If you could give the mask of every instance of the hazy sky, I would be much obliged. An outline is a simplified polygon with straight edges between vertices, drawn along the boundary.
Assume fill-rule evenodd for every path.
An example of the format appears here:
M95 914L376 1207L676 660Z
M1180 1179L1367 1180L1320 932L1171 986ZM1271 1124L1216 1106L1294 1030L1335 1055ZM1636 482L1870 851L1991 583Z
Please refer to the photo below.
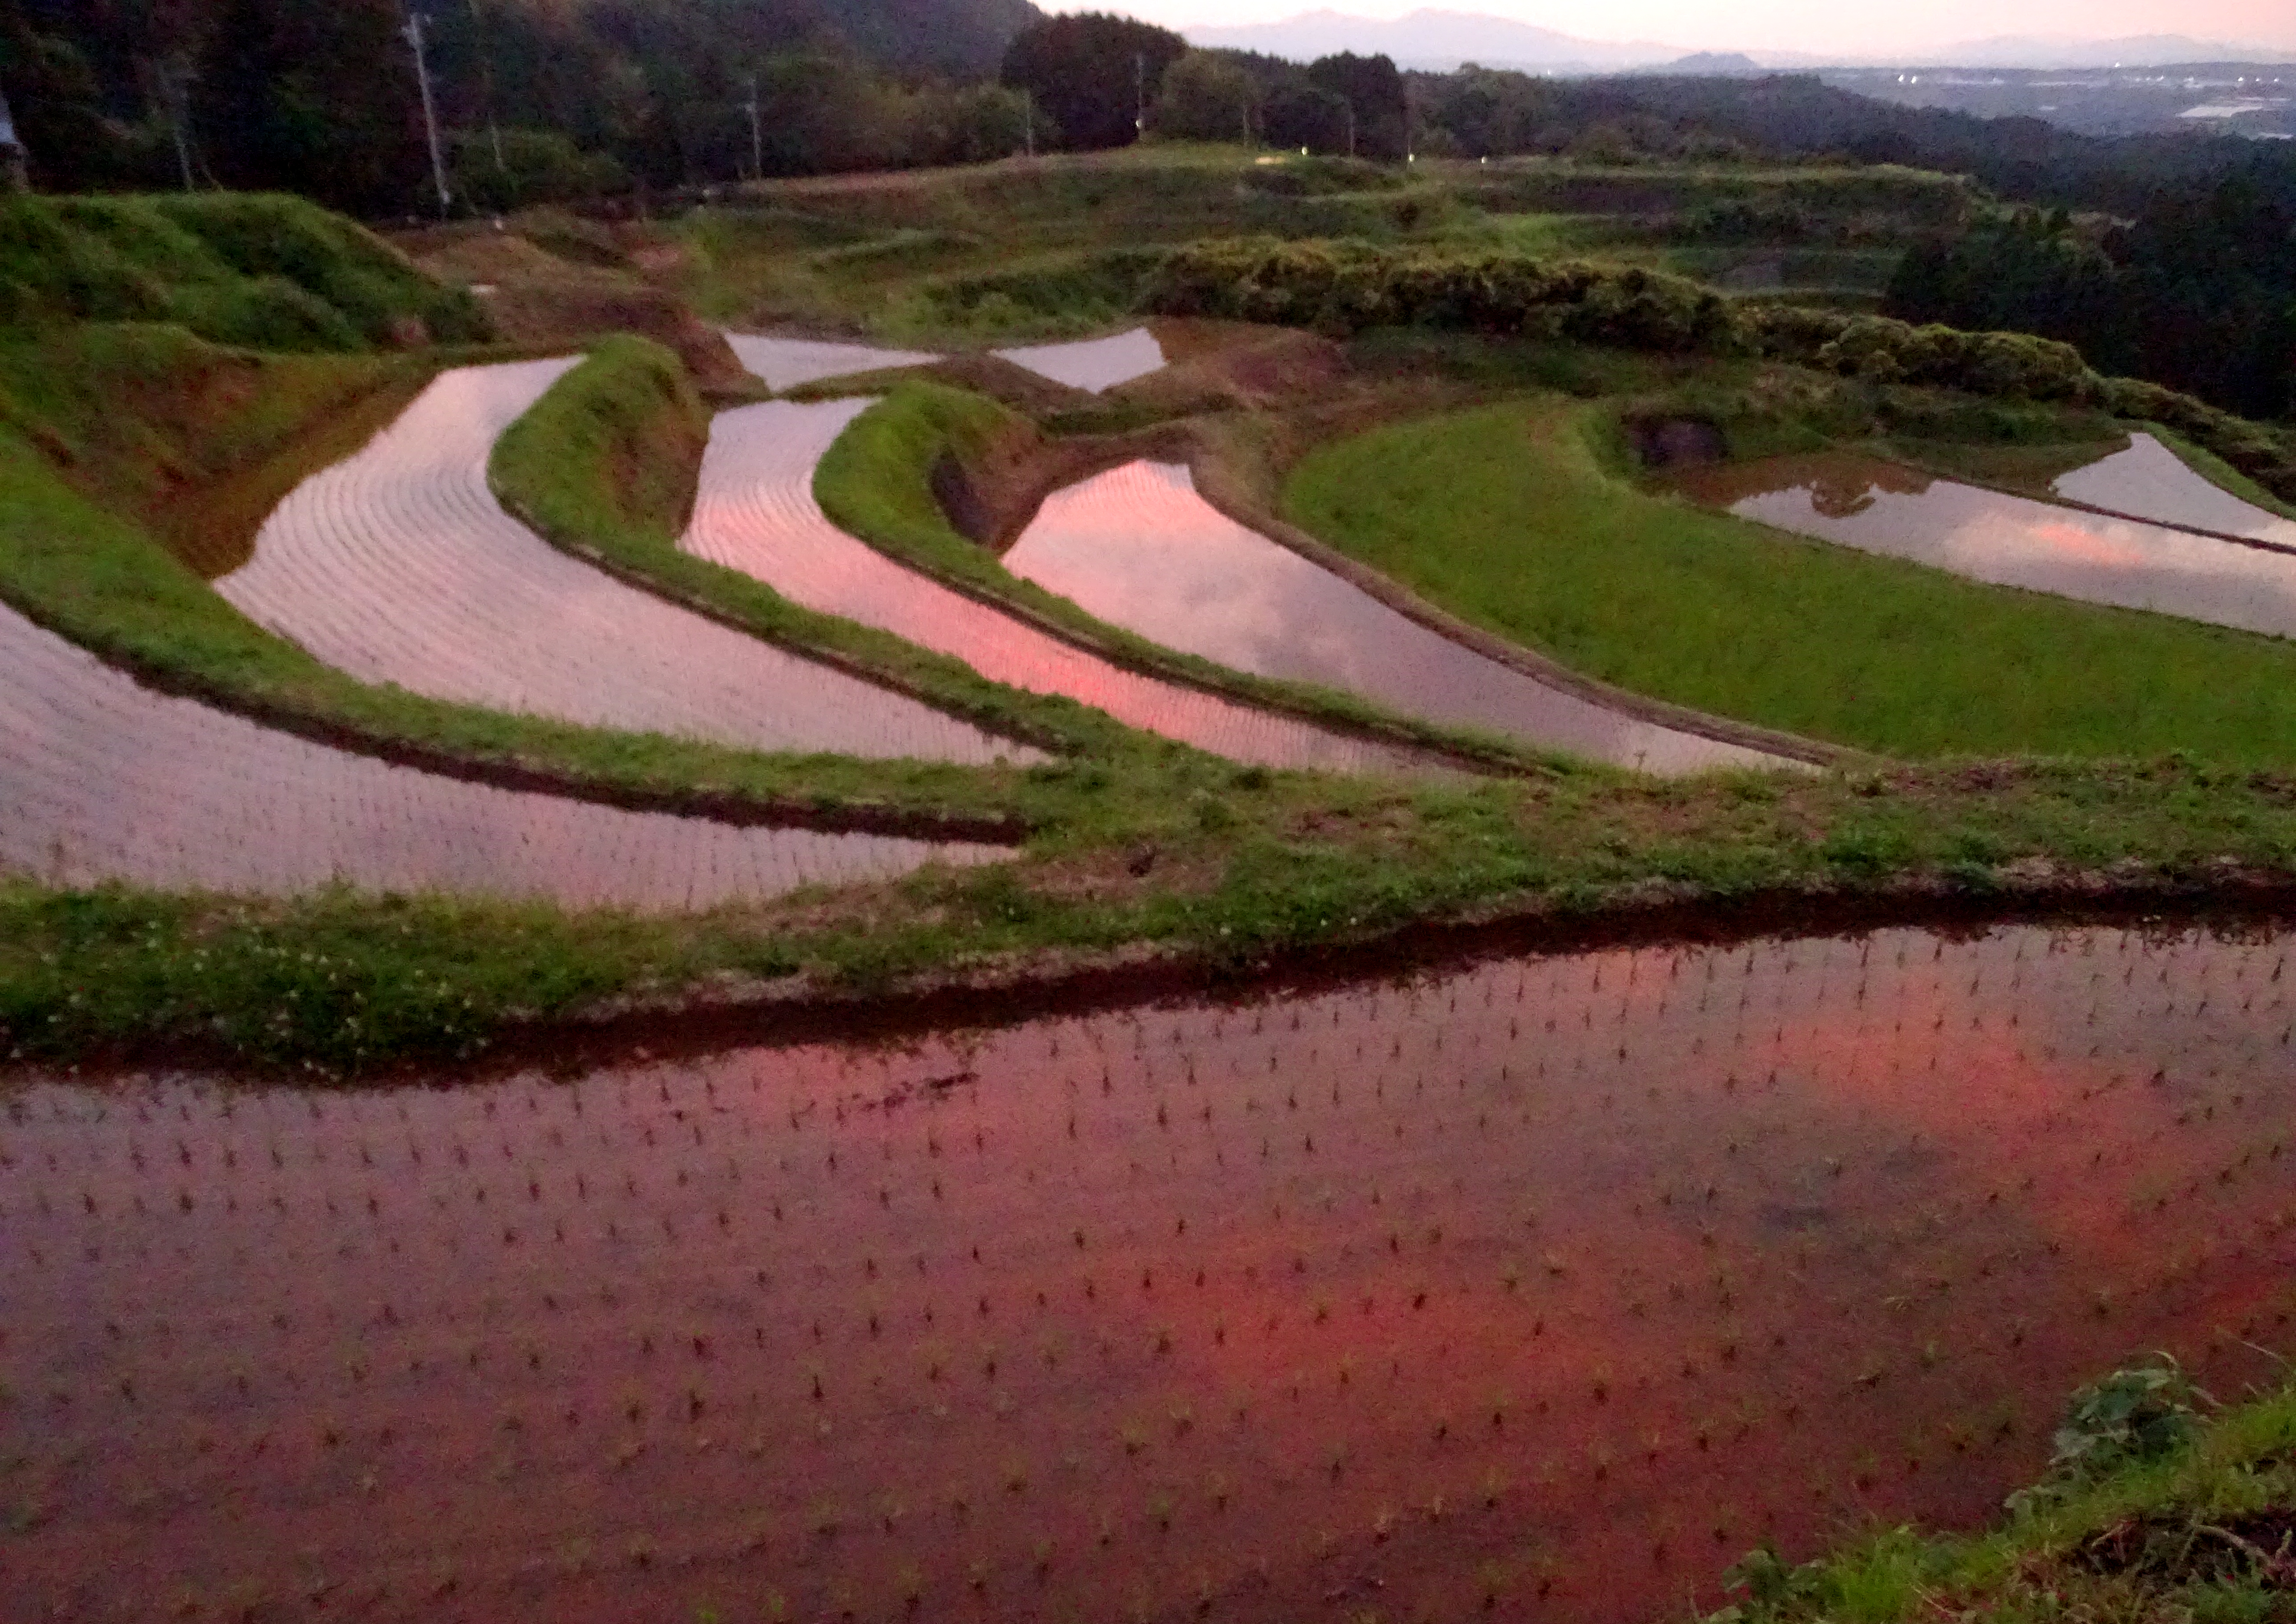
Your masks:
M1392 17L1421 7L1502 15L1584 37L1613 40L1645 39L1689 47L1739 46L1882 54L1998 35L2065 35L2094 38L2157 33L2296 48L2296 3L2287 0L1939 0L1923 5L1885 7L1830 0L1615 0L1597 8L1548 0L1128 0L1123 4L1055 0L1048 10L1114 10L1175 28L1273 21L1319 7L1357 15Z

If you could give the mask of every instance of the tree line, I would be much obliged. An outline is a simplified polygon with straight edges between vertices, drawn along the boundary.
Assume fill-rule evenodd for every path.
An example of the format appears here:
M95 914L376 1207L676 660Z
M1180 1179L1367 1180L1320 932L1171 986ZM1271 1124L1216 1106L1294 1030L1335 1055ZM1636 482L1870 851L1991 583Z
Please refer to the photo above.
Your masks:
M998 156L1026 144L1026 108L993 77L1009 40L1039 15L1029 0L419 0L429 69L458 196L478 209L625 190L718 184L750 176L948 162ZM194 186L292 191L370 217L425 207L429 172L415 62L400 0L0 0L0 76L41 189L62 192Z
M2256 418L2296 416L2296 162L2267 152L2197 190L2161 190L2127 223L2030 207L2000 213L1958 234L1918 244L1903 260L1887 294L1888 313L1908 320L2037 333L2071 343L2100 371L2151 379Z

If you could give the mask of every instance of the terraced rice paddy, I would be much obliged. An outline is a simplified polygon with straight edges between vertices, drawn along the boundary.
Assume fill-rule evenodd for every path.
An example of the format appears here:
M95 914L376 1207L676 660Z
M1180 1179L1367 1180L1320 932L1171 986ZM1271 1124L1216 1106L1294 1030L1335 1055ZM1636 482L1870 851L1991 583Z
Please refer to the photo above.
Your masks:
M2120 1360L2166 1347L2226 1397L2273 1368L2245 1343L2287 1347L2296 1285L2287 939L2092 926L1618 949L865 1043L758 1049L436 1089L301 1094L172 1075L102 1086L19 1075L0 1096L0 1554L18 1617L654 1620L693 1616L1270 1620L1506 1617L1606 1621L1710 1604L1723 1565L1765 1537L1795 1554L1867 1520L1975 1523L2042 1466L2063 1393Z
M1136 634L1247 672L1350 690L1410 714L1655 773L1684 773L1726 766L1778 766L1779 758L1635 718L1553 686L1451 641L1292 551L1229 519L1198 496L1186 467L1136 461L1052 495L1004 559L1006 569Z
M1070 387L1099 392L1158 371L1167 364L1162 344L1144 326L1099 340L1003 349L996 354Z
M1121 721L1237 760L1278 767L1398 772L1431 770L1429 759L1407 750L1333 732L1128 670L918 575L834 527L813 497L814 470L839 433L870 404L864 399L807 404L773 402L722 412L713 423L684 550L751 576L808 607L870 624L964 660L986 677L1039 693L1061 694L1096 707Z
M2128 447L2056 479L2052 488L2059 496L2141 519L2258 539L2296 549L2296 522L2243 501L2198 474L2154 436L2141 431L2131 434Z
M728 332L725 336L742 366L777 391L833 377L893 367L927 364L941 357L932 353L898 350L852 343Z
M744 367L778 391L837 376L928 363L943 358L934 353L890 349L853 343L729 332L726 339ZM995 354L1072 388L1100 391L1160 369L1166 364L1161 345L1145 327L1104 339L1003 349Z
M217 590L249 616L355 677L449 700L625 730L680 735L758 749L983 762L1040 760L1040 754L867 683L758 642L621 584L556 551L504 512L487 484L487 460L496 438L574 363L553 360L462 369L440 375L396 422L356 455L302 483L262 527L251 562L215 583Z
M79 649L0 608L0 868L74 886L112 881L176 888L291 895L336 882L389 891L459 891L650 909L697 907L781 893L803 884L886 879L930 860L966 864L1001 857L996 848L726 825L454 781L322 746L141 687Z
M2296 556L2159 525L2120 520L1925 476L1895 463L1849 453L1824 453L1687 469L1669 480L1695 500L1792 532L1944 569L1970 578L2281 636L2296 635Z

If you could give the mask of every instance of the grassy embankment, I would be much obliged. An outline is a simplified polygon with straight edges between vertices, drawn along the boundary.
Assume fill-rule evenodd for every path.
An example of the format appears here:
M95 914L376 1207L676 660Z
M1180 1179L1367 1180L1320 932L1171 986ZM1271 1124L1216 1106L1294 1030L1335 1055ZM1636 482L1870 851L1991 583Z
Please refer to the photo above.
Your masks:
M1547 396L1388 427L1314 451L1292 472L1285 500L1295 522L1471 620L1612 683L1703 709L1903 758L1986 754L2108 758L2183 750L2224 764L2279 767L2296 757L2296 646L2280 640L1967 582L1939 570L1796 537L1640 489L1626 474L1602 409Z
M1906 1527L1876 1532L1798 1569L1758 1551L1737 1569L1739 1600L1708 1624L1901 1624L1951 1619L1967 1624L2041 1624L2045 1620L2120 1624L2281 1624L2296 1616L2296 1386L2255 1397L2200 1423L2144 1385L2165 1377L2163 1390L2175 1392L2174 1373L2159 1368L2119 1374L2077 1396L2059 1446L2086 1440L2092 1464L2075 1457L2013 1503L2011 1513L1998 1528L1976 1537L1935 1538Z
M1759 776L1640 784L1602 775L1426 786L1236 769L1177 800L1094 763L1077 769L1122 810L1089 839L1039 844L993 872L918 875L898 883L682 918L645 919L498 904L327 895L271 904L104 890L74 895L0 882L0 1054L71 1060L191 1045L242 1064L350 1070L454 1057L530 1024L574 1017L603 999L727 991L723 978L809 973L823 989L889 990L904 977L996 966L1049 968L1084 955L1144 949L1234 965L1471 914L1569 921L1672 902L1713 907L1827 896L1948 895L2009 902L2064 886L2231 897L2243 876L2284 886L2296 876L2296 780L2166 761L2147 766L1986 764L1897 768L1855 777Z
M972 461L1001 437L1035 435L1034 426L1007 408L980 396L927 381L905 382L856 420L823 458L815 491L825 513L846 530L928 577L1062 629L1074 638L1127 666L1333 726L1453 751L1495 766L1541 770L1564 766L1551 756L1504 738L1437 725L1390 711L1348 692L1253 676L1167 647L1100 620L1070 601L1007 572L991 553L956 531L931 492L930 472L945 454Z
M1965 180L1889 168L1668 163L1626 169L1548 160L1480 165L1426 160L1407 168L1226 147L1155 144L1109 153L1063 155L966 168L768 182L662 228L663 243L682 256L672 281L705 314L735 324L786 323L863 331L887 340L958 346L1076 334L1136 316L1160 249L1199 239L1257 235L1483 248L1663 265L1723 278L1777 269L1783 285L1759 289L1760 298L1868 302L1906 241L1971 206Z

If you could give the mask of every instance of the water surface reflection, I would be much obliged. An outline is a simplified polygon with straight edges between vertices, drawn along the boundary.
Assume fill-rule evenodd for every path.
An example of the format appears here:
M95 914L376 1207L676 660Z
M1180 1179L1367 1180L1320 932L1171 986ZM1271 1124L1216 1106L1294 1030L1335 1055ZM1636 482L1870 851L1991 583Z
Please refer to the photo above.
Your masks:
M2296 635L2296 557L2154 524L2115 519L1926 476L1897 463L1854 453L1825 452L1683 470L1667 481L1702 503L1780 529L1874 553L1905 558L1976 579L2104 604L2155 611L2274 636Z

